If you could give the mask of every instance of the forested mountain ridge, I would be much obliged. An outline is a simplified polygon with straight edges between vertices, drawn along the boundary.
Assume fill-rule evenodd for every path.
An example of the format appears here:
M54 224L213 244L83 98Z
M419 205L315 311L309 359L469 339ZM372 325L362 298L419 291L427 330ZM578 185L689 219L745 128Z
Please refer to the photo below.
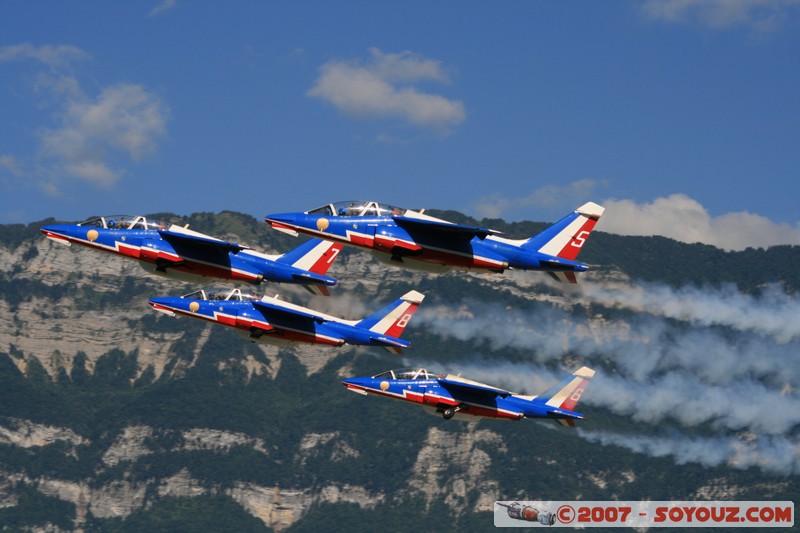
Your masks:
M438 276L389 268L362 251L347 250L329 272L341 281L330 298L312 297L299 288L269 285L262 291L352 319L414 287L428 296L406 332L413 346L402 360L381 350L351 347L280 349L252 345L225 328L157 315L147 305L147 297L189 293L194 286L150 276L131 261L85 249L70 249L45 240L38 231L44 223L25 226L0 226L0 391L0 524L12 529L108 531L153 530L166 523L189 530L371 530L389 524L393 530L415 530L423 519L431 528L483 531L492 525L492 501L508 499L797 499L797 474L679 459L668 453L652 457L601 441L600 430L658 435L659 425L591 397L593 384L586 393L584 434L527 420L516 423L443 421L401 402L351 395L339 383L340 379L418 363L454 371L483 367L527 369L534 362L543 373L565 370L589 357L611 377L626 369L606 343L630 334L639 311L555 284L546 274L533 272L496 275L453 273ZM639 280L669 287L697 286L756 295L777 285L792 296L799 287L795 265L800 246L729 253L705 245L687 245L661 238L623 237L600 233L593 235L579 259L596 266L585 278L588 287ZM243 242L261 251L285 251L302 242L273 231L252 217L228 212L171 218L218 237ZM540 230L544 224L478 221L519 238ZM720 416L701 423L697 434L722 435ZM472 329L498 330L515 325L510 337L476 336ZM529 342L536 335L557 339L558 346L546 347ZM469 331L444 330L443 322L475 324ZM723 428L736 436L748 427ZM516 324L517 317L530 317L529 323ZM774 376L760 378L771 387Z

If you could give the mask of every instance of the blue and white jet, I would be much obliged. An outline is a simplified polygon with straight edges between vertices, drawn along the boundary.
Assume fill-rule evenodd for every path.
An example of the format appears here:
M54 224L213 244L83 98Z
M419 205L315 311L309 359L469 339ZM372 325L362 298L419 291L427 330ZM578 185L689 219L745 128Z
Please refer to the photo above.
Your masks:
M336 285L336 279L325 275L342 248L341 244L314 238L291 251L281 255L266 255L241 244L229 242L180 226L149 220L142 216L108 216L93 218L77 224L47 225L40 229L48 239L67 245L76 244L136 260L147 272L185 281L197 281L207 277L256 284L266 281L282 283L300 284L313 293L328 295L330 286Z
M410 291L379 311L361 320L347 320L335 317L273 297L260 297L235 289L203 289L184 296L155 298L149 300L150 305L156 310L171 316L182 315L230 326L250 341L268 344L287 345L300 343L339 346L346 344L382 347L393 353L402 354L402 349L410 347L410 342L400 337L425 296L417 291Z
M471 416L517 420L524 418L546 418L553 419L566 426L575 426L575 420L583 419L582 413L575 411L576 405L595 372L587 367L581 367L561 383L536 396L518 394L496 387L449 374L433 374L423 368L392 370L369 377L350 378L343 381L343 385L349 390L363 395L374 394L415 403L435 413L441 414L444 419L450 419L456 416L467 419Z
M348 201L330 204L305 212L269 214L264 219L275 229L296 236L301 233L371 250L378 259L396 266L434 272L442 272L453 268L482 270L501 273L509 269L545 271L559 281L577 283L576 273L588 270L588 265L577 261L577 256L604 210L602 206L589 201L534 237L516 240L505 238L501 231L452 223L414 210L400 208L371 201Z

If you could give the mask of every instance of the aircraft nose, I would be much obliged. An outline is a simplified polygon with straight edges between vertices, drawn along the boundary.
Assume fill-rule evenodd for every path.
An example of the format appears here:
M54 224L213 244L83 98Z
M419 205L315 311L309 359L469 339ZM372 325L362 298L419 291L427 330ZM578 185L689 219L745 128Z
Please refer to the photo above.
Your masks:
M164 297L160 298L151 298L148 302L155 310L166 314L171 316L175 316L173 309L178 308L175 304L174 299L170 297Z
M291 235L295 237L299 235L295 228L302 227L302 225L299 220L300 213L280 213L278 214L270 214L265 217L265 221L274 229Z
M266 215L265 220L268 222L272 221L281 222L291 222L295 220L297 216L297 213L293 213L282 213L270 214Z
M65 233L65 228L68 226L62 225L45 225L39 230L45 234L52 233L57 234L61 234Z
M271 225L278 224L291 224L295 223L297 218L296 213L280 213L276 214L269 214L265 217L265 221Z
M46 238L66 245L70 245L69 237L73 236L74 231L70 225L46 225L39 229Z
M358 394L367 395L366 385L370 378L350 378L342 380L342 384L349 390Z

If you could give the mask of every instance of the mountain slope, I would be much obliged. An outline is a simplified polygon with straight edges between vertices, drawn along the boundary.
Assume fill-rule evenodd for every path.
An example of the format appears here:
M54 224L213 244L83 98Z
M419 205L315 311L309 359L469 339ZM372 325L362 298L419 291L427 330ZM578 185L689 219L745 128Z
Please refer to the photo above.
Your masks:
M662 315L614 295L613 290L645 287L645 293L674 296L673 287L699 287L706 299L745 298L752 308L771 287L782 286L781 305L793 305L798 276L790 266L799 248L783 247L734 253L657 238L629 238L603 234L594 235L581 259L598 266L578 289L556 285L543 273L429 275L388 268L361 251L346 251L330 272L341 281L330 298L313 297L297 287L267 286L265 292L352 319L415 287L428 296L407 330L414 346L402 360L381 350L351 347L279 349L250 344L227 328L154 314L147 304L147 297L189 293L195 287L151 276L131 262L85 249L68 249L43 239L37 225L0 227L0 474L0 523L15 529L151 531L164 524L197 531L224 526L243 531L360 530L389 525L396 531L417 530L421 522L432 528L482 531L491 526L494 500L718 499L793 500L798 496L798 472L746 463L750 456L715 458L686 446L675 435L690 443L796 441L796 425L775 432L722 412L683 414L678 400L670 412L614 396L616 380L660 394L669 384L679 396L692 370L703 389L736 392L710 371L705 359L681 360L692 349L678 341L711 342L739 366L758 368L737 346L747 343L765 366L745 385L766 391L765 401L794 401L797 360L787 360L783 384L772 368L797 341L765 342L763 330L751 331L733 321L704 322L695 308ZM342 377L374 374L390 368L420 364L535 393L561 373L587 361L602 374L588 389L582 408L587 418L577 431L541 422L445 421L404 403L350 394L338 383ZM242 214L200 214L181 220L192 228L268 251L284 251L299 243ZM533 222L499 227L516 237L535 229ZM630 346L648 344L640 353Z

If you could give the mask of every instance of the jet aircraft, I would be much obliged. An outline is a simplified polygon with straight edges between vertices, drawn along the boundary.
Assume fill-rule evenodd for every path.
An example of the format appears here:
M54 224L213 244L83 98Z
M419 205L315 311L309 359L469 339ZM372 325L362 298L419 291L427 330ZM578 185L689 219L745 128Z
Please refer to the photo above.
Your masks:
M410 346L409 341L399 338L425 296L417 291L409 292L377 312L361 320L345 320L328 315L281 300L277 297L259 297L235 288L231 289L204 289L179 297L154 298L149 300L150 305L156 310L171 316L182 315L218 323L236 328L237 332L252 341L268 344L288 345L294 343L318 344L340 346L345 344L379 346L393 353L402 354L402 349Z
M329 287L337 284L335 279L325 275L342 248L342 244L316 239L312 239L293 250L281 255L268 255L255 251L244 245L224 241L184 227L148 220L142 216L108 216L93 218L77 224L46 225L40 230L49 239L68 246L73 243L135 259L148 272L185 281L194 281L207 277L257 284L264 280L283 283L301 284L312 293L329 295Z
M349 390L364 395L370 393L420 404L424 408L440 414L447 420L457 416L468 419L465 415L516 420L524 418L547 418L554 419L563 425L574 426L576 420L584 418L582 414L573 410L595 372L587 367L581 367L560 384L550 388L539 396L522 395L450 374L433 374L423 368L386 371L371 377L350 378L343 381L343 385Z
M349 201L330 204L305 212L292 212L266 215L265 220L275 229L296 236L298 232L368 249L379 259L392 265L434 272L443 272L452 268L484 270L501 273L508 269L533 270L545 271L557 280L577 283L575 273L588 270L588 265L578 262L576 258L604 210L600 205L590 202L583 205L537 235L526 239L514 240L502 237L503 233L495 230L452 223L414 210L399 208L371 201Z

